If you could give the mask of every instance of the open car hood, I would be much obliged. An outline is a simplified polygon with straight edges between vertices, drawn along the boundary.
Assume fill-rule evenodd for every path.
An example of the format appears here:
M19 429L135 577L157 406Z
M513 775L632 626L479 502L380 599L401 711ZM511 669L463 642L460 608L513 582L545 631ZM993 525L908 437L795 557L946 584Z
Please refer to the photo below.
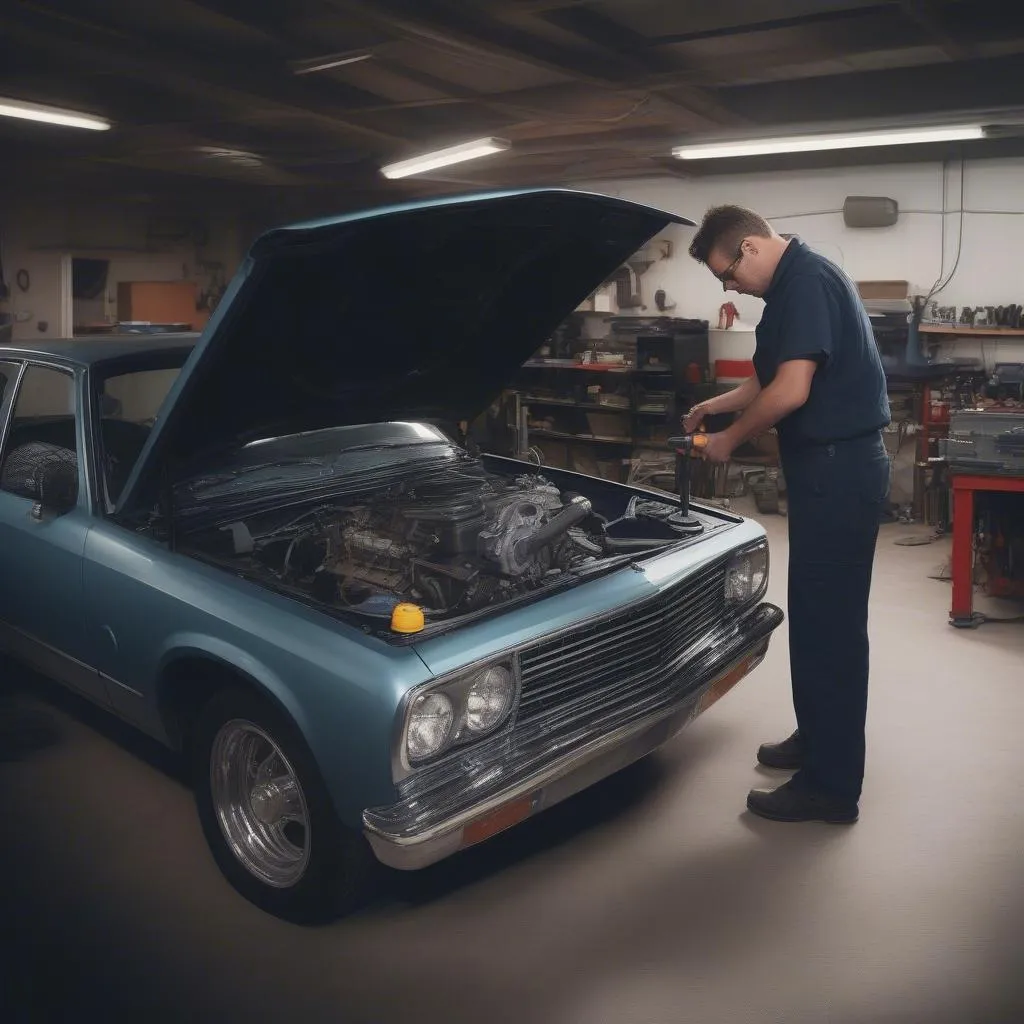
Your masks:
M154 506L162 477L203 454L258 439L335 426L392 420L470 420L479 415L572 310L648 240L672 223L693 224L684 218L607 196L565 190L547 189L444 199L376 210L268 231L255 242L166 399L156 423L118 503L117 514Z

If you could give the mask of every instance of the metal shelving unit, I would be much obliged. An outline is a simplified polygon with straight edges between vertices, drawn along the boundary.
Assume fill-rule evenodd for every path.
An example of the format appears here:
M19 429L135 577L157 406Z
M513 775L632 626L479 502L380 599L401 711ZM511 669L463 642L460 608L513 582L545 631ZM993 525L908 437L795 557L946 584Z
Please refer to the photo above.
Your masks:
M579 455L592 467L596 449L605 448L608 453L597 458L626 467L644 449L663 453L667 440L677 429L682 409L690 406L710 388L706 324L692 322L673 331L639 329L634 335L626 331L616 337L619 343L628 338L630 364L559 358L532 358L524 364L509 395L514 399L519 452L528 452L534 441L559 443L569 447L558 450L558 457L578 462L571 449L576 445L589 454ZM601 401L597 395L610 391L620 396L615 402ZM596 396L587 397L591 388ZM613 427L612 416L619 422Z

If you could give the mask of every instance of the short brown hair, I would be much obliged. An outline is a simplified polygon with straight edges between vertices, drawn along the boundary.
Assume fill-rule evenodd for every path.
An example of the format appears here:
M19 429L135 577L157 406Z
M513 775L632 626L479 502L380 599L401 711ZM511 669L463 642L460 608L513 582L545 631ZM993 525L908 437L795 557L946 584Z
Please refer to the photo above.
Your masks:
M750 236L769 238L774 234L766 220L754 211L736 205L723 205L710 208L706 213L689 247L689 256L702 263L707 263L711 251L716 248L728 253L738 250L743 239Z

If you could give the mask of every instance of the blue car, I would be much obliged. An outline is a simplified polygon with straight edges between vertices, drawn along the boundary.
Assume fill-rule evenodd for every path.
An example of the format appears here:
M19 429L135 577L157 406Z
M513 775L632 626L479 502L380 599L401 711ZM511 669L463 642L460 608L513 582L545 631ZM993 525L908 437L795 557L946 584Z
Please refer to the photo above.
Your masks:
M430 865L519 823L655 750L759 663L783 614L765 601L769 553L762 527L724 510L693 506L685 519L678 500L666 494L470 450L463 433L568 314L637 249L679 217L607 197L556 189L433 201L270 231L256 242L202 336L109 337L0 349L0 634L5 649L187 757L192 767L198 813L214 859L238 892L270 913L301 923L329 919L359 904L379 863L407 871Z

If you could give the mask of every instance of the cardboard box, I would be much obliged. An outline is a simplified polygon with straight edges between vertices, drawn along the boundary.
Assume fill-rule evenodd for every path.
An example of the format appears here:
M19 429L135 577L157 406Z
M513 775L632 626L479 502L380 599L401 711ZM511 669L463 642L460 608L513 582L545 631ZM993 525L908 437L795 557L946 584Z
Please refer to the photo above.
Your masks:
M910 295L910 284L906 281L856 281L860 295L863 300L907 300Z

